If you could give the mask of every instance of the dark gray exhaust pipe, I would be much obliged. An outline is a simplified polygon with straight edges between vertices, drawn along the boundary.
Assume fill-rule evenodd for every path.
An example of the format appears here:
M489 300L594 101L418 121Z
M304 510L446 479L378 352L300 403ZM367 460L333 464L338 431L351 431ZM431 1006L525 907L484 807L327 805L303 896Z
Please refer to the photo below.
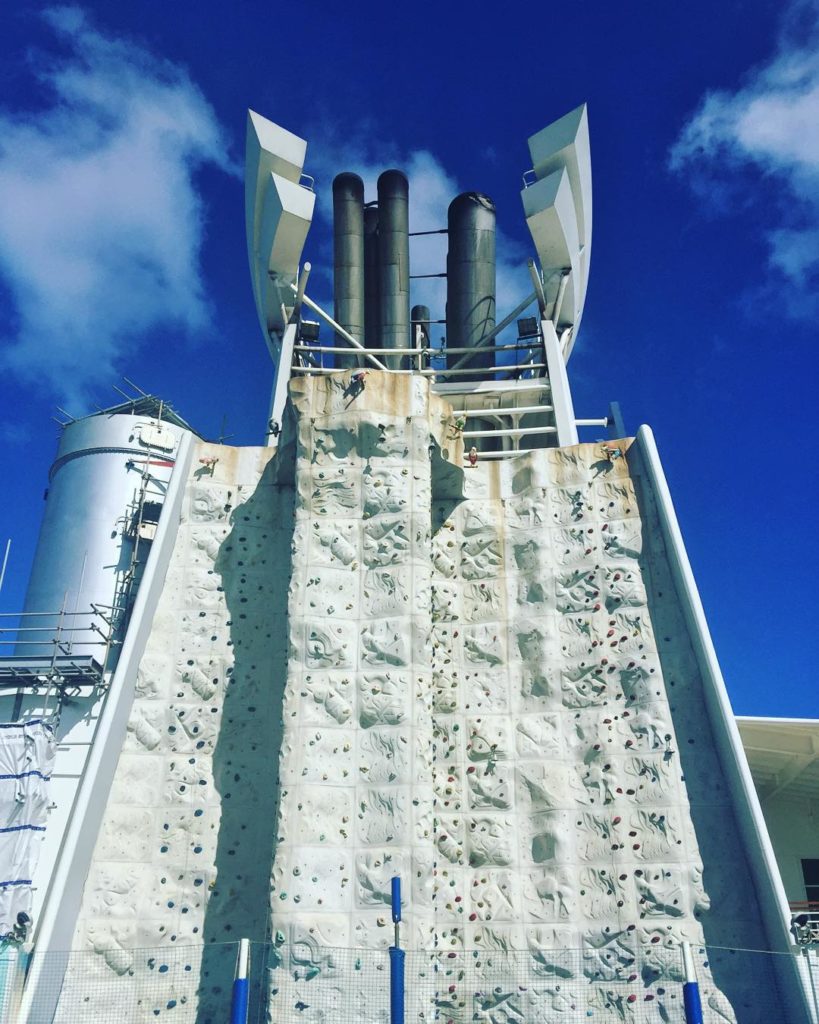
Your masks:
M408 347L410 339L408 197L408 181L403 172L394 169L383 172L378 178L378 214L379 286L381 333L379 347L391 349ZM402 357L388 356L383 360L390 369L402 368Z
M361 342L364 336L365 322L364 296L365 292L364 219L364 188L362 179L356 174L345 172L336 176L333 182L334 240L334 314L336 322ZM336 354L335 366L348 368L359 366L359 357ZM349 347L343 338L337 335L335 345L339 347Z
M365 293L365 345L370 348L380 348L381 326L379 284L379 242L378 237L379 215L377 203L368 203L364 209L364 271Z
M476 192L468 192L455 197L448 210L447 300L446 319L448 348L474 347L494 329L496 320L495 296L496 288L496 215L494 202L487 196ZM494 363L493 345L489 344L485 353L470 354L462 364L466 367L492 367ZM464 357L454 354L446 359L450 369Z

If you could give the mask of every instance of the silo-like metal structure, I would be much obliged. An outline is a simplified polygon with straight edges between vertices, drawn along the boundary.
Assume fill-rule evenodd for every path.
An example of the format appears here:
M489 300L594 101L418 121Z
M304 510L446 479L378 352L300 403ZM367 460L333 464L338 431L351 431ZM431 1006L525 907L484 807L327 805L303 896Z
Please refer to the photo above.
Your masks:
M474 347L494 329L496 320L495 296L496 282L496 214L494 202L486 195L476 192L467 192L455 197L448 210L447 301L446 319L448 349ZM452 354L447 360L448 369L459 363L466 367L492 367L494 363L493 345L487 345L486 352L466 355Z
M379 217L378 237L379 243L379 298L381 329L380 347L391 349L408 347L410 339L408 184L405 174L399 170L391 169L382 173L377 182ZM400 356L388 356L384 361L389 369L402 369L403 362Z
M365 327L364 298L364 187L362 179L354 173L344 172L334 178L333 185L334 235L334 300L335 320L359 342L363 342ZM358 365L359 359L354 355L337 355L335 361L336 367L350 367ZM348 347L347 341L336 334L336 347Z
M185 426L150 415L150 402L141 401L130 407L119 407L72 422L64 428L55 460L50 470L45 510L26 596L17 646L18 655L41 656L53 654L58 635L65 655L90 656L101 663L105 647L104 636L91 627L92 619L103 632L110 630L115 639L124 624L153 535ZM92 604L101 608L101 614L91 616Z

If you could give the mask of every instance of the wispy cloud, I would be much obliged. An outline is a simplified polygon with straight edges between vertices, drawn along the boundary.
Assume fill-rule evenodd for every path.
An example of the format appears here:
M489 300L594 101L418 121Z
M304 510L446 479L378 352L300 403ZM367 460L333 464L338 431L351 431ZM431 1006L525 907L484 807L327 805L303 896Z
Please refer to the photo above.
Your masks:
M225 140L213 110L183 69L157 58L133 42L111 38L96 29L78 7L47 9L44 19L65 55L37 60L32 73L50 105L37 111L0 110L0 274L14 304L14 334L2 339L2 365L22 379L35 380L65 401L82 400L94 386L109 381L143 336L160 326L192 334L208 324L208 308L199 263L203 234L203 207L192 177L198 168L210 164L232 173Z
M396 143L380 138L374 126L368 125L342 138L336 126L323 125L305 134L309 141L308 170L319 178L319 215L327 226L332 225L332 178L341 171L352 171L360 175L365 185L365 201L375 200L377 178L383 170L393 166L406 172L409 182L409 209L410 231L431 231L447 227L447 206L463 189L436 156L425 150L403 150ZM501 319L532 290L526 265L527 251L499 228L496 241L497 317ZM413 274L436 274L446 271L447 235L430 235L411 238L410 243L411 270ZM412 281L411 303L428 305L433 319L445 317L446 284L443 278ZM435 342L446 332L443 324L430 333Z
M793 317L814 316L819 309L816 286L819 270L819 61L819 4L814 0L793 4L785 16L777 51L768 62L751 70L737 90L707 92L670 152L670 167L687 176L693 189L705 200L723 207L738 202L752 208L763 229L769 249L769 279L762 289Z

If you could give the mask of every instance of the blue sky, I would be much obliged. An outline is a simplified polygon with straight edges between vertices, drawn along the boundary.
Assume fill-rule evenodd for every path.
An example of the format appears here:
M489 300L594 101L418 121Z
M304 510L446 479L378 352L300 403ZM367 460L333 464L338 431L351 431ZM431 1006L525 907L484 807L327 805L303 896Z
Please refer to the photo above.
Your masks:
M409 171L414 228L443 226L447 200L463 188L485 191L496 200L500 229L499 316L528 290L525 263L530 250L519 195L528 136L584 100L589 104L594 186L594 244L586 315L569 368L579 417L605 416L609 400L619 400L630 431L647 421L654 429L736 712L816 717L817 596L815 397L819 259L819 5L754 2L499 4L359 4L168 4L133 0L56 8L6 4L0 14L0 434L0 539L13 538L0 612L21 607L58 430L50 418L57 403L77 415L117 401L111 387L124 374L168 400L205 435L234 434L233 443L261 442L272 372L255 316L246 262L241 171L247 106L308 139L307 172L317 175L318 212L304 255L315 264L311 292L330 305L328 196L333 173L353 166L371 180L386 165ZM444 267L435 242L414 249L415 273Z

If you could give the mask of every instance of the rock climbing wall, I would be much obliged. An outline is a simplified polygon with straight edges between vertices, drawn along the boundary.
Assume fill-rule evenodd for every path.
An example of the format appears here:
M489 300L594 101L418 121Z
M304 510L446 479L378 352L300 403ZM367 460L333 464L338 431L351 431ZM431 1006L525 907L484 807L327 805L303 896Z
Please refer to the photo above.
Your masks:
M672 580L653 501L630 441L552 449L461 470L462 448L446 411L421 380L369 374L360 393L347 376L301 379L292 392L298 419L296 524L290 609L290 657L285 695L281 801L271 907L276 952L271 978L271 1020L375 1019L379 1008L341 963L340 948L382 949L392 942L388 879L397 873L405 880L405 945L460 960L466 950L480 951L489 978L499 955L523 949L514 969L526 982L516 1019L552 1021L586 1006L597 1020L681 1020L680 941L766 948L755 895L734 883L748 872L703 704L702 684ZM708 1020L766 1020L766 1010L755 1007L746 965L727 957L701 972ZM449 1020L496 1019L497 1007L476 995L475 976L449 970L416 1012ZM428 970L407 980L408 991L429 990Z
M105 1015L111 978L174 978L130 1010L129 1024L155 1021L181 1006L198 1007L198 1024L224 1019L234 959L219 943L243 936L272 942L269 981L271 1021L383 1020L387 1002L383 951L391 942L389 878L401 875L406 899L404 944L416 951L408 965L412 1019L568 1022L579 1006L597 1021L681 1021L680 941L766 948L755 893L735 880L750 877L704 708L701 680L669 569L652 495L630 441L552 449L464 468L463 444L448 407L420 377L368 373L362 384L345 373L296 380L278 451L199 445L171 566L140 673L129 728L86 887L75 946L89 953L69 966L57 1021ZM744 959L716 955L701 974L708 1021L768 1022L767 1008L755 1005ZM513 1005L485 995L512 980L517 988ZM443 957L465 964L470 973L440 967ZM755 983L776 990L757 962Z
M132 713L88 879L73 948L90 953L70 960L56 1020L105 1019L115 1001L122 999L119 1021L151 1022L180 1006L199 1006L200 1021L226 1019L234 959L216 944L246 936L262 941L266 938L270 866L274 843L281 706L286 660L286 601L292 533L293 489L275 484L272 450L199 444L195 453L174 552L139 673ZM145 996L140 1005L129 1005L137 989ZM121 976L124 987L111 987L112 976Z

